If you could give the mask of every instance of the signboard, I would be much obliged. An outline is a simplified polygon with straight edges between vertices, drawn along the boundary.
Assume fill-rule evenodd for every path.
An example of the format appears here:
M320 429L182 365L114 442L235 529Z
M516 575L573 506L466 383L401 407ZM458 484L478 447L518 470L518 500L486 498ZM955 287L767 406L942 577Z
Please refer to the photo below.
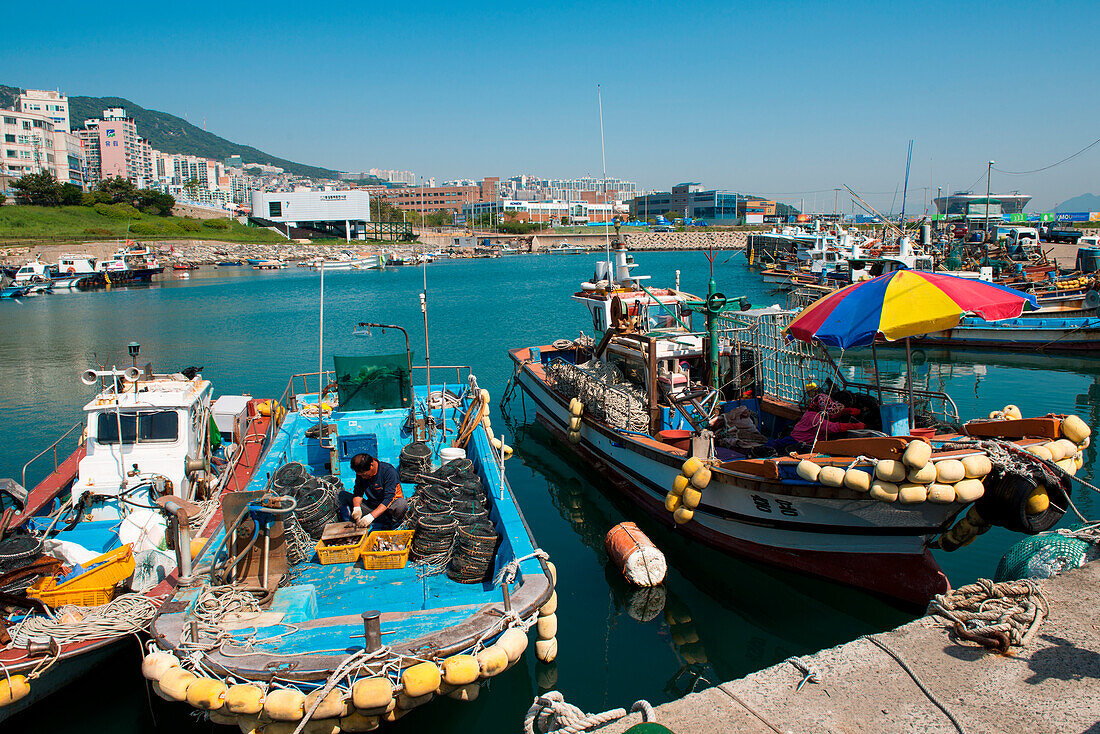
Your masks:
M1073 222L1080 222L1089 221L1089 212L1062 212L1056 214L1056 221Z
M1013 213L1008 215L1007 219L1011 222L1026 222L1026 216L1022 213Z
M1090 212L1089 217L1089 222L1100 222L1100 212Z
M1046 222L1054 221L1054 213L1043 213L1039 215L1039 221Z
M995 203L991 201L987 204L983 202L979 204L973 203L968 204L968 217L978 217L983 218L987 216L990 218L1002 218L1001 204L999 202Z

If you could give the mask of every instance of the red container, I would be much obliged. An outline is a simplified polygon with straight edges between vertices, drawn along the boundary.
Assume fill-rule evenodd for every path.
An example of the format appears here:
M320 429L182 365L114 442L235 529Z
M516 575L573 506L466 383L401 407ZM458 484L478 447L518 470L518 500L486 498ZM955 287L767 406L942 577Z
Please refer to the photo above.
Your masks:
M915 438L923 439L928 442L931 442L935 435L936 431L934 428L912 428L910 431L910 435Z
M685 451L690 450L691 439L694 434L692 431L684 430L663 430L658 433L658 436L661 441L674 447Z

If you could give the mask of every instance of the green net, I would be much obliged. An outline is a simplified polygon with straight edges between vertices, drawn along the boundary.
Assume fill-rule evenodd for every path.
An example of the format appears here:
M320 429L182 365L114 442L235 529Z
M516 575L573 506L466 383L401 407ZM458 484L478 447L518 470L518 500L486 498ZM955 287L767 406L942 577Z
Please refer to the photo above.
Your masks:
M365 356L334 356L334 366L341 411L404 408L410 406L411 392L411 377L408 366L410 357L404 353L387 355Z
M1054 532L1050 532L1024 538L1009 549L1000 560L994 578L996 582L1034 578L1047 578L1065 570L1080 567L1095 554L1094 545L1084 540L1067 536Z

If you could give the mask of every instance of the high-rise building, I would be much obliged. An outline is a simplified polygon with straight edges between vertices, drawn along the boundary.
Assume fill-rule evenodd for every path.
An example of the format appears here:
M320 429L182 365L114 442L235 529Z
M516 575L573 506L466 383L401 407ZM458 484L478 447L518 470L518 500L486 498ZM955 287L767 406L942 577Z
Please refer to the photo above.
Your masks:
M60 182L74 184L83 188L85 184L85 162L79 140L70 134L64 123L56 123L42 111L0 110L0 138L3 142L0 148L0 168L8 177L17 178L29 173L48 171Z
M46 117L53 123L55 127L67 132L71 130L67 97L59 92L44 90L28 90L21 91L17 101L16 110L40 114Z
M150 186L155 180L152 149L147 142L138 135L135 122L127 116L124 108L112 108L104 110L102 119L85 120L83 129L76 132L83 141L88 163L88 180L94 182L112 177L126 178L140 188Z

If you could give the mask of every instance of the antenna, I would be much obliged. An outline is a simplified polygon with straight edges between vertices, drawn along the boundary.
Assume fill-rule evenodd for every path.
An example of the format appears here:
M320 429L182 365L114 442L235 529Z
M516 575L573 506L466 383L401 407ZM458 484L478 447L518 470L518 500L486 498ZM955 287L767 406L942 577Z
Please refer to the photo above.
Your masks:
M908 183L909 179L913 145L912 138L909 142L905 177L903 191L903 198L899 222L899 223L903 230L905 225L904 218Z
M597 89L600 124L601 146L601 153L603 172L603 178L602 182L605 199L605 204L607 199L606 174L606 160L603 119L602 110L602 98L601 87L597 83ZM611 267L610 252L609 223L605 216L605 256L608 264L609 272L612 273ZM612 283L614 282L614 277L611 277Z

